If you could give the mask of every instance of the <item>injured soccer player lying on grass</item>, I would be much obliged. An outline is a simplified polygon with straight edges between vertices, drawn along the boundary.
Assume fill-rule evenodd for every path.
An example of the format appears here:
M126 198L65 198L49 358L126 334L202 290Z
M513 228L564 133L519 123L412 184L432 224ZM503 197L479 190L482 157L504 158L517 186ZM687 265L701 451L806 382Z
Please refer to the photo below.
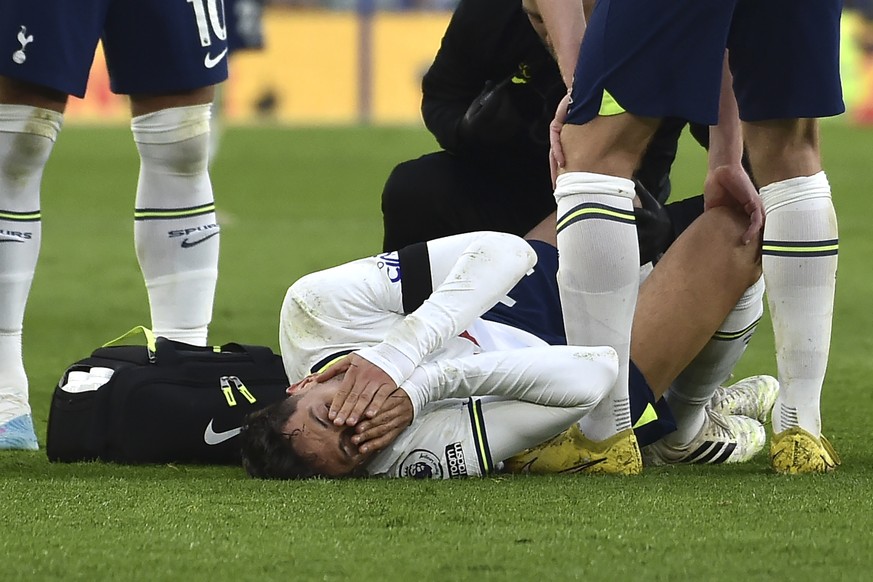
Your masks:
M486 475L493 472L634 474L641 471L637 441L648 464L744 463L764 447L766 422L779 388L776 380L760 375L724 388L761 315L763 290L757 245L740 242L749 220L741 213L720 207L704 213L670 247L642 283L633 324L630 408L635 427L601 443L588 440L575 424L598 404L617 378L617 356L611 347L566 346L558 292L554 221L547 220L524 240L513 235L482 231L443 238L307 275L289 287L281 312L280 341L287 377L300 379L288 389L290 397L251 415L242 430L243 465L251 476L266 478L369 476L445 478Z

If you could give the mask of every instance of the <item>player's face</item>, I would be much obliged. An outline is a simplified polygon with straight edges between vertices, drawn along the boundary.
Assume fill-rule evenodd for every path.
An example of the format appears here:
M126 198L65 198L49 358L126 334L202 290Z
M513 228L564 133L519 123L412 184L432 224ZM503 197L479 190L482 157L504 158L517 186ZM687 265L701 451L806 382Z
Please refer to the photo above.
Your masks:
M320 383L308 378L292 386L293 393L297 395L298 399L296 410L285 424L284 432L288 437L294 451L306 461L308 465L322 475L334 477L347 476L363 465L372 454L361 454L356 445L351 442L351 438L354 434L354 427L337 426L328 420L328 413L332 399L338 390L341 382L341 376Z

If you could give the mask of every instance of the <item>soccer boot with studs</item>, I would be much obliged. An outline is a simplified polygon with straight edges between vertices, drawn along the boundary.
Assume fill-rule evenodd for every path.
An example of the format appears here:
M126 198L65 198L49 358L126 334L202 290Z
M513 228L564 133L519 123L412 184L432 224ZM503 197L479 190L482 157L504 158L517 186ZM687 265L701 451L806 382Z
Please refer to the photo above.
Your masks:
M38 442L35 433L31 415L25 414L17 416L0 425L0 450L38 450Z
M689 443L682 445L672 445L663 439L649 445L643 451L645 464L655 466L677 464L716 464L745 462L762 450L766 442L766 432L763 426L758 420L740 415L724 415L707 408L704 424L700 431Z
M817 438L808 432L798 427L794 427L773 435L771 439L770 450L770 464L777 473L786 474L799 474L824 473L833 471L842 462L829 442L823 435Z
M577 425L573 425L568 430L545 442L508 459L504 463L504 470L511 473L538 474L573 474L577 473L623 475L634 475L642 472L642 462L640 450L633 429L628 429L620 432L606 440L597 442L587 439Z
M724 416L735 415L740 415L755 419L762 423L766 423L769 419L780 388L778 379L764 374L743 379L728 387L718 386L710 402L710 408Z

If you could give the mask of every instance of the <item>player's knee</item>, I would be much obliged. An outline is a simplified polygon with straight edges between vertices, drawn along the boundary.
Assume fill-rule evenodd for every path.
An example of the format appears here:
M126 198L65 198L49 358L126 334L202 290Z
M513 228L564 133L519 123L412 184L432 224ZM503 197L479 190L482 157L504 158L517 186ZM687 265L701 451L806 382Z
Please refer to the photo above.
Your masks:
M382 193L381 204L383 215L390 216L411 212L420 204L420 193L423 187L421 174L416 169L415 159L397 165L392 171L387 179Z
M142 160L157 167L164 167L173 172L184 175L201 172L206 168L208 160L209 132L209 122L211 114L211 104L165 109L136 117L131 120L131 129ZM153 146L171 146L168 148L157 148Z
M566 346L566 352L567 358L559 373L563 373L567 382L571 384L585 384L586 399L590 399L590 404L598 402L609 393L618 376L619 370L618 356L616 350L609 346L588 346L584 347Z
M761 275L760 250L760 240L756 240L747 245L742 243L743 236L750 224L750 217L740 210L726 207L718 207L707 211L701 216L708 221L707 232L712 241L723 248L733 249L730 255L732 275L740 277L750 286L756 282Z
M0 104L0 132L16 135L13 148L9 150L9 156L0 167L0 173L8 180L16 180L40 170L46 163L62 125L63 115L55 111L26 105L16 105Z
M582 171L613 176L630 177L638 165L647 145L658 126L656 121L629 115L598 117L583 125L564 125L561 134L561 142L564 152L566 169L573 171Z

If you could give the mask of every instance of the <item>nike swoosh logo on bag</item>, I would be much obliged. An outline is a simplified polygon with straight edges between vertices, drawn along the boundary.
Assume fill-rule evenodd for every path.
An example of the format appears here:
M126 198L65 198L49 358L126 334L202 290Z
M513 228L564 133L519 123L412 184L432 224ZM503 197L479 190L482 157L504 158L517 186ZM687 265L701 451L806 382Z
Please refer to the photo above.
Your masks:
M208 445L218 445L238 435L241 431L241 427L235 428L230 430L219 432L215 432L213 428L213 419L211 419L204 432L204 442Z
M227 48L226 48L215 57L212 57L210 53L207 53L204 58L204 66L209 69L214 68L225 56L227 52Z
M214 232L200 239L195 240L189 242L188 238L183 239L181 243L181 248L190 248L195 246L219 234L219 232Z

